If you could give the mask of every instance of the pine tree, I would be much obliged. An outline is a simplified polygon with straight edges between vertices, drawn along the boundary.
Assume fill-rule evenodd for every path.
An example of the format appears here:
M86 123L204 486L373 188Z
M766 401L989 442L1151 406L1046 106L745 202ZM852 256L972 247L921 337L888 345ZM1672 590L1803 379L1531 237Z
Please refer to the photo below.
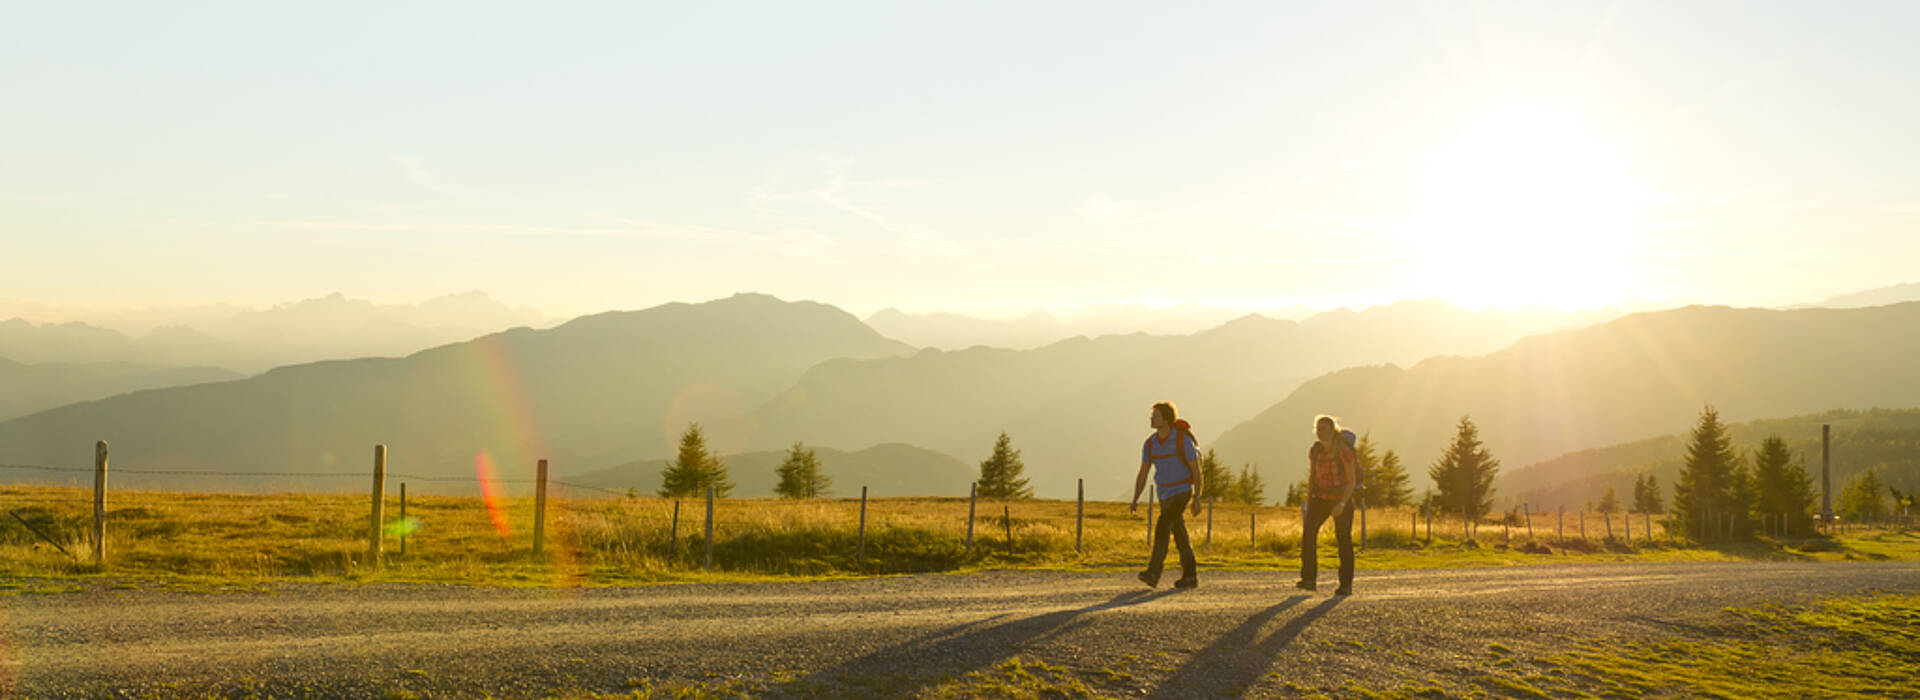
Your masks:
M1394 507L1407 505L1411 502L1412 492L1409 476L1396 453L1388 449L1375 465L1370 465L1365 473L1361 494L1368 507ZM1363 436L1359 444L1369 446L1367 438Z
M799 499L820 497L827 494L831 485L830 479L823 474L814 450L806 448L801 442L796 442L790 449L786 459L777 469L779 482L775 490L780 497Z
M661 497L666 498L704 496L709 487L713 488L717 497L726 497L734 486L727 477L725 465L708 451L703 431L697 423L692 423L683 434L676 459L668 464L663 471L663 485L659 492Z
M1884 494L1886 486L1874 470L1870 469L1846 486L1841 495L1838 509L1842 516L1857 521L1866 521L1887 515Z
M1661 483L1654 478L1652 474L1647 474L1647 482L1642 489L1643 493L1634 497L1634 510L1657 516L1667 511L1667 504L1661 501Z
M1609 486L1596 507L1597 512L1608 514L1619 512L1620 508L1619 502L1614 488Z
M1029 480L1023 477L1024 467L1019 450L1013 449L1008 435L1002 432L996 440L992 455L980 464L979 497L991 499L1028 499L1033 495Z
M1730 512L1734 514L1734 536L1739 537L1749 536L1754 532L1753 523L1753 512L1758 500L1756 480L1753 471L1747 464L1744 456L1736 456L1736 461L1729 491L1730 499Z
M1646 492L1645 475L1636 474L1634 485L1633 484L1632 501L1628 510L1629 513L1638 513L1642 512L1642 506L1645 500Z
M1711 406L1704 408L1693 431L1679 478L1675 485L1673 511L1679 515L1688 533L1701 533L1703 526L1708 526L1707 532L1715 531L1711 526L1733 510L1734 475L1737 458L1726 426L1720 422L1717 412Z
M1787 443L1778 434L1767 437L1753 452L1754 477L1757 494L1755 509L1760 513L1772 518L1785 518L1785 525L1789 532L1810 533L1815 499L1812 478L1802 466L1793 463Z
M1234 486L1232 474L1218 460L1213 449L1209 448L1204 454L1201 461L1202 499L1211 500L1228 500Z
M1261 505L1264 500L1264 481L1259 472L1250 464L1244 464L1234 484L1234 502L1249 505Z
M1479 440L1477 428L1466 415L1458 423L1456 436L1442 456L1429 470L1429 475L1436 485L1436 506L1450 513L1466 513L1475 520L1491 512L1492 483L1498 470L1499 463Z
M1289 485L1287 492L1285 496L1284 505L1288 507L1303 507L1308 497L1309 492L1308 483L1304 480L1299 482L1295 482Z

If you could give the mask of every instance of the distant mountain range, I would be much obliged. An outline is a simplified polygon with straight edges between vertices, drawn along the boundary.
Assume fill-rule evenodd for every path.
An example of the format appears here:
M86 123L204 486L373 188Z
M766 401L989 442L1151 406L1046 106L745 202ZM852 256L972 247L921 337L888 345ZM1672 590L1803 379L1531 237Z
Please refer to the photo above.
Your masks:
M474 475L476 455L485 451L507 474L527 472L536 458L553 458L557 474L581 473L646 455L663 455L689 421L718 421L764 401L793 383L804 370L831 358L873 358L907 353L911 348L880 336L847 313L816 303L788 303L755 294L698 304L669 304L642 311L612 312L582 317L548 330L516 329L396 358L331 361L284 367L241 380L139 392L51 410L0 424L0 462L57 465L88 464L93 441L109 440L115 464L130 468L300 472L365 470L371 444L389 443L392 471L439 477ZM715 451L735 453L747 437L716 430ZM290 480L229 483L237 489L256 483L281 488Z
M1818 303L1801 305L1793 308L1857 308L1886 305L1920 300L1920 282L1871 289L1852 293L1837 295Z
M206 309L181 314L153 313L157 319L192 318L196 325L159 325L137 336L100 326L76 321L36 324L17 317L0 323L0 357L24 363L74 363L135 362L149 365L218 367L242 373L254 373L273 367L322 360L397 356L514 327L544 325L550 321L533 310L511 308L476 291L410 304L377 304L336 294L257 311Z
M1258 463L1271 482L1283 483L1299 479L1315 414L1334 413L1404 458L1418 488L1426 483L1425 470L1451 438L1459 417L1472 416L1488 446L1509 470L1569 452L1688 430L1704 405L1714 405L1728 422L1810 413L1841 407L1912 408L1920 401L1920 302L1853 310L1779 310L1694 307L1633 315L1599 325L1526 338L1499 352L1472 358L1436 357L1403 369L1391 365L1349 368L1307 382L1281 402L1222 435L1214 446L1229 464Z
M237 379L242 376L226 370L200 367L178 368L119 362L76 364L57 363L24 364L0 358L0 421L30 414L63 405L99 399L140 390Z

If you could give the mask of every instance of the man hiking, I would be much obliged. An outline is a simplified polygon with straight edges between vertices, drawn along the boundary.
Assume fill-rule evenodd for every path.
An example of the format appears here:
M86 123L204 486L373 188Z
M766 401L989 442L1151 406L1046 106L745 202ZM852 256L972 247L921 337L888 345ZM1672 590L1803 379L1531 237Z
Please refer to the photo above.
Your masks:
M1356 452L1333 416L1321 415L1315 421L1316 442L1309 449L1310 477L1309 498L1304 508L1301 547L1301 572L1296 587L1308 591L1316 591L1317 573L1317 536L1321 527L1330 516L1334 519L1340 560L1338 596L1350 596L1355 567L1355 557L1352 539L1353 501L1358 480L1358 460Z
M1186 421L1178 419L1174 404L1161 401L1151 406L1150 424L1156 431L1147 437L1142 449L1142 459L1136 479L1130 513L1138 513L1139 499L1148 477L1149 469L1153 471L1162 512L1154 530L1152 554L1146 570L1137 575L1141 581L1152 588L1158 585L1171 536L1179 551L1183 576L1174 583L1175 588L1192 588L1197 586L1197 567L1183 515L1190 504L1194 515L1199 515L1202 504L1194 497L1203 487L1198 466L1200 457L1195 440Z

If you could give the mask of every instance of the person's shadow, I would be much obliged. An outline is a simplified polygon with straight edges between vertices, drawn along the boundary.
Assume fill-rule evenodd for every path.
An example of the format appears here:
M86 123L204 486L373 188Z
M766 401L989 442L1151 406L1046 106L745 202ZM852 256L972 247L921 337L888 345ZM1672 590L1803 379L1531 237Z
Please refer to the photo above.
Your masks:
M955 677L970 671L988 668L1013 655L1015 650L1050 639L1077 626L1076 618L1090 613L1144 603L1176 592L1173 588L1156 591L1136 590L1120 593L1107 600L1075 609L1058 611L994 624L996 618L940 629L765 690L766 697L908 696L951 673Z
M1255 640L1261 629L1273 618L1309 599L1308 595L1296 595L1258 612L1193 655L1151 694L1152 698L1218 697L1241 694L1264 676L1272 665L1274 657L1315 621L1338 605L1344 599L1336 595L1306 610L1263 639Z

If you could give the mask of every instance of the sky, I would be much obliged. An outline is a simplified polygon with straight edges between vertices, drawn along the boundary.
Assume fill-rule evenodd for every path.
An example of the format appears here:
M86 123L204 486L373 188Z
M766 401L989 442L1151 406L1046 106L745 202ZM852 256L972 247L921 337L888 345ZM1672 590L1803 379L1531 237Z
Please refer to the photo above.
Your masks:
M1920 63L1920 2L1442 3L1325 3L671 3L10 3L0 10L0 300L100 306L275 303L332 293L396 303L474 289L559 316L756 291L828 302L862 315L884 307L998 316L1087 304L1191 302L1240 308L1358 305L1432 296L1468 306L1586 308L1659 298L1770 306L1920 279L1920 95L1911 73Z

